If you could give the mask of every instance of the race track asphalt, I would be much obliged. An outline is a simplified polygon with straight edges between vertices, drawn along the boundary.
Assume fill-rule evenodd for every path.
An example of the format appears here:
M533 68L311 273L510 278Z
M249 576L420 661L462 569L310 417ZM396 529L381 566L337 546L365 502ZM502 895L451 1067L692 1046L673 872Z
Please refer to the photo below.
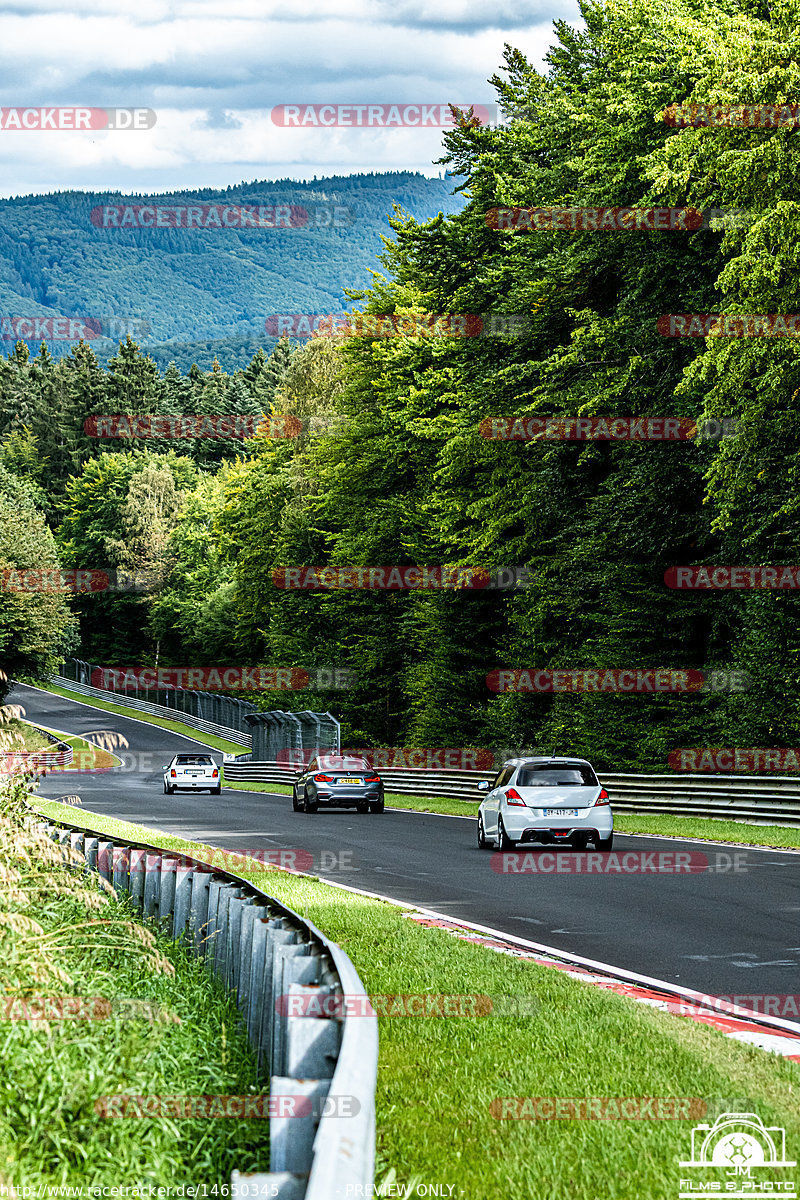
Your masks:
M83 809L145 825L223 848L243 851L301 849L312 854L314 874L656 978L717 996L800 993L800 854L616 834L614 852L663 853L705 855L711 868L691 873L571 873L578 856L564 849L544 859L542 849L532 850L528 863L542 862L536 873L500 873L501 857L476 849L474 819L398 811L360 816L351 810L294 814L289 796L224 789L221 796L199 793L163 794L161 768L174 753L199 746L191 738L23 685L15 685L7 702L24 705L26 720L93 739L98 730L111 730L125 739L123 766L106 772L52 774L41 781L40 795L54 799L68 793L81 795Z

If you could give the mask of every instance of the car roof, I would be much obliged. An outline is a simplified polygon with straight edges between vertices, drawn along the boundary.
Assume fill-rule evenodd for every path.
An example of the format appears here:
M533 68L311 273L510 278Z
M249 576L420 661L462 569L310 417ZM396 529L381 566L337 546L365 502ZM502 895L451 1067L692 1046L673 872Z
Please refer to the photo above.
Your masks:
M509 760L503 765L507 766L512 764L525 766L536 765L544 765L551 764L555 766L566 765L579 765L591 767L591 764L585 759L574 757L556 757L543 756L539 757L528 757Z

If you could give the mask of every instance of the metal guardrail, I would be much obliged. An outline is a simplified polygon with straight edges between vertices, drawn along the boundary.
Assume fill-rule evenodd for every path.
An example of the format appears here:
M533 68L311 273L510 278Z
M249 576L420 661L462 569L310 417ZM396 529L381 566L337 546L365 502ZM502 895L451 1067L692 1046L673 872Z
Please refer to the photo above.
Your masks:
M754 823L800 825L800 777L682 775L650 775L630 773L611 774L600 771L597 775L610 794L613 808L618 811L664 813L679 815L723 818ZM496 772L432 770L380 770L387 792L479 802L483 795L476 790L479 781L495 779ZM298 770L276 762L245 761L238 759L224 762L224 778L227 783L254 781L289 784L297 777Z
M165 718L222 738L244 747L252 748L252 736L235 729L208 721L178 709L144 701L115 692L94 687L61 675L48 675L49 681L59 686L79 694L101 699L117 706L143 712L149 715Z
M340 745L340 722L330 712L259 710L252 703L224 694L182 689L154 689L156 698L151 702L147 688L143 700L124 691L96 687L88 681L103 669L82 660L69 659L61 667L70 674L48 676L52 682L83 695L96 697L117 705L185 724L200 731L218 736L249 749L261 760L279 751L338 750Z
M361 1012L367 1004L365 989L348 955L310 923L248 881L185 854L138 842L115 840L66 823L34 820L33 824L86 858L87 870L96 871L119 892L125 892L141 915L158 922L167 934L204 959L206 966L233 992L257 1058L258 1081L269 1080L270 1095L308 1098L312 1102L307 1116L270 1115L270 1170L253 1174L232 1172L231 1197L272 1197L281 1200L341 1200L373 1194L375 1149L375 1094L378 1048L377 1016L348 1016L345 1003L328 1005L337 1016L291 1016L292 1005L275 1005L279 996L325 997L341 995L365 996ZM349 1110L333 1097L352 1098Z

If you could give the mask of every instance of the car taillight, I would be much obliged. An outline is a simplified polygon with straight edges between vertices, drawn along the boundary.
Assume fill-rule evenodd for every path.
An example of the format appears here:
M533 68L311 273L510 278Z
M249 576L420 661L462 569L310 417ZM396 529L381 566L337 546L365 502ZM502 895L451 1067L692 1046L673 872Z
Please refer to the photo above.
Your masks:
M212 778L218 778L219 773L217 769L215 768L212 773Z
M176 770L172 769L170 773L170 774L172 778L176 778L177 777Z
M599 795L596 801L594 802L594 806L602 805L606 805L610 804L610 799L608 794L605 788L601 788Z
M313 777L315 782L322 783L329 783L334 782L334 778L322 774L318 774Z
M377 774L372 776L366 777L364 781L366 783L380 783L380 778Z
M516 806L526 806L525 801L513 787L508 789L505 795L506 801L509 805Z

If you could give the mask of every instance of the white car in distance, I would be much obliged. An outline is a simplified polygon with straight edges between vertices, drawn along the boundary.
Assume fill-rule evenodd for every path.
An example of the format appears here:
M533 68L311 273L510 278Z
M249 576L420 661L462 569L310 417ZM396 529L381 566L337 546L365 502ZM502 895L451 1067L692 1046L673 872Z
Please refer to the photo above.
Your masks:
M211 755L199 753L179 753L163 768L164 772L163 781L165 794L172 794L177 790L206 790L218 796L221 792L221 782L220 771Z

